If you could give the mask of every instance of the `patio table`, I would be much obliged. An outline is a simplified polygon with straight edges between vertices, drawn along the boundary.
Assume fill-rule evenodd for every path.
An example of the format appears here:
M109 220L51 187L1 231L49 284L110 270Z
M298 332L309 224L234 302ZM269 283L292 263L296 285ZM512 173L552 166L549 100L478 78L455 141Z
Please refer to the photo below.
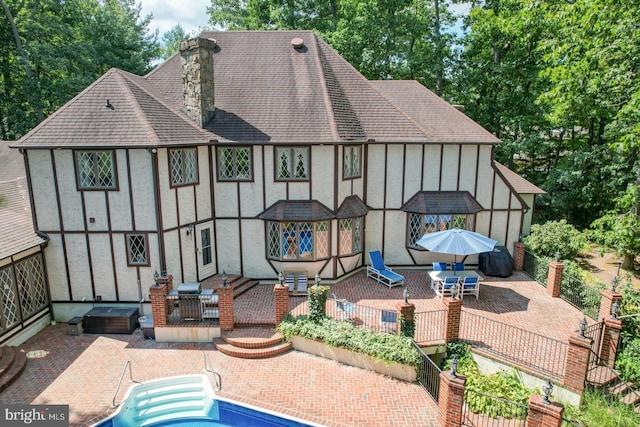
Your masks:
M430 283L431 288L435 291L435 283L444 281L446 277L458 277L461 281L468 277L477 277L479 282L484 279L475 271L471 270L464 270L462 271L455 271L455 275L453 271L430 271L429 274L431 280Z

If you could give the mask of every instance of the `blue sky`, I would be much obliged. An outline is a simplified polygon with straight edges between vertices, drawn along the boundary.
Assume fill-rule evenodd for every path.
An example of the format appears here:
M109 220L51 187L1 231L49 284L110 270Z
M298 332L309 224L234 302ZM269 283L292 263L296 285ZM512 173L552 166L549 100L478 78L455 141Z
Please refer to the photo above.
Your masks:
M206 12L207 6L211 4L211 0L140 0L142 8L141 12L141 16L145 16L152 13L154 17L149 27L151 31L158 29L161 40L163 34L179 23L187 34L208 24L208 16Z

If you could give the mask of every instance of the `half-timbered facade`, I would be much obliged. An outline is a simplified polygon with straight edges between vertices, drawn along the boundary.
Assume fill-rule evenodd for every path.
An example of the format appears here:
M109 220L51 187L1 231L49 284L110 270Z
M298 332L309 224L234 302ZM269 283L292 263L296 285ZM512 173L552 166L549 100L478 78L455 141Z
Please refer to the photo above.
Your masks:
M266 32L207 32L181 45L181 50L144 78L113 68L18 142L27 164L36 228L49 237L46 258L53 302L63 308L65 302L87 300L134 303L144 300L155 271L172 273L175 282L194 282L224 272L272 281L282 269L304 269L325 279L337 279L368 264L367 251L382 250L386 264L410 267L424 265L443 256L423 250L414 243L426 232L455 227L472 229L509 246L520 235L527 206L492 161L497 138L415 81L368 81L312 31L274 31Z

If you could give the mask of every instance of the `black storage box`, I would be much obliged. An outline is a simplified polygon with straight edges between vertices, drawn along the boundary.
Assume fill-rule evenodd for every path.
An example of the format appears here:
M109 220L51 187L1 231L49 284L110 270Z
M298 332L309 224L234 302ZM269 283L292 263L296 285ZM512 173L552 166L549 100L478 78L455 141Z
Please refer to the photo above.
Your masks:
M504 246L496 246L492 252L487 252L479 254L479 269L485 274L491 276L504 277L508 277L512 274L513 266L513 259L507 248Z
M95 307L84 315L84 319L83 324L85 333L106 334L130 334L134 332L137 327L138 312L138 308Z
M67 331L68 335L70 335L77 336L82 334L83 332L83 318L81 317L74 317L68 321L67 327Z

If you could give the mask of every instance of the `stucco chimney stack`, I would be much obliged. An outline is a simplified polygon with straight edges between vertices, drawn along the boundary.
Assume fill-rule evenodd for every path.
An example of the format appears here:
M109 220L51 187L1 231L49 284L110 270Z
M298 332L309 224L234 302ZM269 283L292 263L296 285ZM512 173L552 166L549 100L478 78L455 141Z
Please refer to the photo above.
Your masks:
M201 127L206 126L207 122L212 119L215 111L214 102L214 86L213 55L216 44L215 40L198 37L190 40L185 40L180 43L181 62L182 66L183 96L183 102L186 114L192 119Z

